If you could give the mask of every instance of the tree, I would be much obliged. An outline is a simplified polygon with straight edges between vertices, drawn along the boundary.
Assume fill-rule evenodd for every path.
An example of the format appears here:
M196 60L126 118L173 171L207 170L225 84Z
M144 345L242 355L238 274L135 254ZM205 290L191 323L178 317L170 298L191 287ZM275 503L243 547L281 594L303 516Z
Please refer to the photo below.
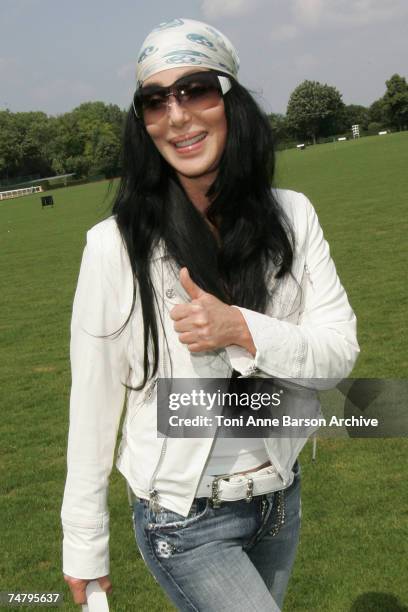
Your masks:
M16 174L17 172L20 160L19 143L19 137L17 127L15 121L14 114L7 110L0 111L0 179L8 179Z
M395 73L390 79L386 81L386 85L387 89L384 98L385 104L387 109L391 124L399 130L401 130L408 126L408 85L406 79Z
M85 102L71 112L61 115L55 119L57 127L57 135L54 143L53 168L56 173L76 173L77 177L101 174L112 176L117 175L120 171L120 158L121 138L125 113L115 105L107 105L102 102Z
M340 120L344 105L341 95L338 90L334 87L314 81L304 80L292 93L289 100L287 110L287 118L289 127L299 136L304 137L311 137L315 143L318 136L323 134L334 133Z
M79 177L100 174L115 176L120 172L120 154L123 126L126 114L116 105L107 105L102 102L86 102L70 112L54 117L49 117L43 112L34 112L12 113L8 110L0 112L0 180L11 180L26 175L34 174L44 176L55 174L74 173Z
M78 117L72 112L67 112L54 118L54 127L56 135L53 144L53 149L52 160L53 169L56 174L75 173L79 176L86 176L88 169L87 164L83 158L83 152L85 145L85 141L79 129Z
M50 144L52 140L52 134L49 129L49 121L47 115L41 112L27 112L13 113L3 110L0 114L0 179L17 177L25 175L38 174L46 175L52 172L50 150Z
M93 175L104 174L109 177L117 175L119 171L121 147L121 140L116 134L113 126L107 123L95 125L92 137L88 139L85 149L85 157L90 160L89 174Z
M286 118L286 116L282 114L278 113L272 113L268 116L270 121L276 142L281 142L290 139L290 136Z
M383 126L388 125L389 121L387 106L385 99L382 97L377 100L373 102L369 108L369 122L372 123L374 122Z
M361 129L366 130L370 121L369 109L361 105L350 104L345 106L342 113L341 130L343 132L351 132L352 125L359 125Z

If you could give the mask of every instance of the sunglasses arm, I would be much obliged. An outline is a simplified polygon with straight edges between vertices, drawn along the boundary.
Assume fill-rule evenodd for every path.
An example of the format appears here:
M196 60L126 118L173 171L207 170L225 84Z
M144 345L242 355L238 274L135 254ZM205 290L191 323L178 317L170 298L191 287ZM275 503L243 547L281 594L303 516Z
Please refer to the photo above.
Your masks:
M224 76L218 75L218 78L223 95L224 95L230 90L232 86L231 81L229 78Z
M140 119L140 118L137 112L134 102L134 98L133 96L132 102L133 110L136 118L139 119Z

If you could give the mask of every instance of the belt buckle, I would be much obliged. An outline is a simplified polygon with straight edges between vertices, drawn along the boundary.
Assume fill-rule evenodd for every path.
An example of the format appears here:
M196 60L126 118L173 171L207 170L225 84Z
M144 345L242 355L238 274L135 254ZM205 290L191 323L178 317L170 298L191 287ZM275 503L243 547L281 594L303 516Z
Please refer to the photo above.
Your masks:
M246 501L248 504L253 498L253 479L248 477L247 482Z
M221 506L221 501L219 497L219 486L218 481L224 478L232 476L229 474L223 474L215 477L214 478L211 485L212 493L211 497L209 499L213 508L217 508Z

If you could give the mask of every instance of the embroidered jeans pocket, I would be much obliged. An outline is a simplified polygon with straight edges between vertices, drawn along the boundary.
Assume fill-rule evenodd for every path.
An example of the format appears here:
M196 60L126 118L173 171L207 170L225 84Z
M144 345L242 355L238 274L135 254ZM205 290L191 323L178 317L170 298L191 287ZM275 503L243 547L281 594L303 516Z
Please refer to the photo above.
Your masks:
M145 516L147 530L154 531L167 531L179 529L183 529L200 521L206 516L210 508L209 502L209 498L199 498L194 500L187 517L166 508L162 508L156 512L150 509L146 501L144 517Z

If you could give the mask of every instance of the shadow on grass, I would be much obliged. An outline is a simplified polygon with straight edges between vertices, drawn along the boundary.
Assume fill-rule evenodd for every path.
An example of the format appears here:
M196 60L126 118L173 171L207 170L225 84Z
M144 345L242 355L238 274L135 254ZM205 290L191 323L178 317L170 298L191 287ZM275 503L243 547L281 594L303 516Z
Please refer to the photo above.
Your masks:
M408 607L399 602L396 596L388 593L374 592L368 592L359 596L353 603L350 609L350 612L408 612Z

